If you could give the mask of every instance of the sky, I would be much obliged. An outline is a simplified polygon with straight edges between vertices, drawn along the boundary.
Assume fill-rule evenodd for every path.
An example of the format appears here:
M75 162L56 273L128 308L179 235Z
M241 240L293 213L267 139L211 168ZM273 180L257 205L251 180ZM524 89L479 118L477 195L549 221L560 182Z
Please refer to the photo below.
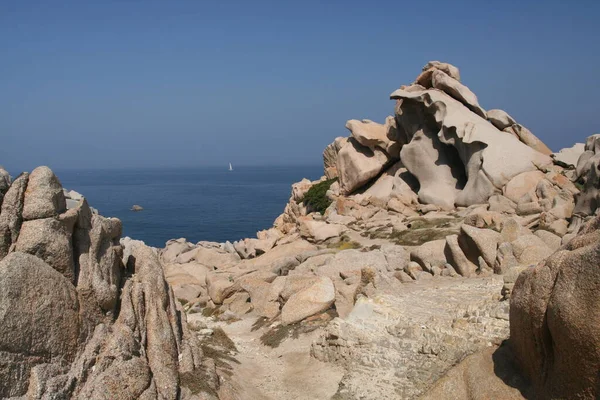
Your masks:
M462 82L476 93L484 109L503 108L556 151L600 131L598 116L600 109L600 34L597 26L600 19L600 1L399 1L136 1L0 1L0 163L10 171L29 170L40 164L60 169L179 167L218 165L315 165L322 162L322 151L335 137L349 135L344 123L349 119L369 119L381 122L394 111L389 94L403 84L410 84L429 60L441 60L460 67Z

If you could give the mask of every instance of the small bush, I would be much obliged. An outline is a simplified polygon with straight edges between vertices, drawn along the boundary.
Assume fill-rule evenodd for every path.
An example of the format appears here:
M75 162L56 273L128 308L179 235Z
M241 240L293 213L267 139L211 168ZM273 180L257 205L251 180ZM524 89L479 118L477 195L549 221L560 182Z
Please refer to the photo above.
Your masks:
M326 195L326 193L329 189L332 184L337 181L337 178L333 178L316 184L311 187L307 192L304 197L303 201L305 205L322 214L324 213L331 203L331 201Z

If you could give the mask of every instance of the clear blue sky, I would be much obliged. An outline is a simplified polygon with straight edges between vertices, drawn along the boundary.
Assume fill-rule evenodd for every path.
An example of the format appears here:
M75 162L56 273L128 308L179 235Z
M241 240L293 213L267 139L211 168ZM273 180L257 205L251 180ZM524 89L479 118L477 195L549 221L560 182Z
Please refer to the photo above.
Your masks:
M44 164L55 168L154 167L205 165L318 164L323 149L334 137L347 134L344 125L348 118L366 118L381 121L394 110L388 95L402 84L411 83L427 60L443 60L459 66L464 83L476 93L484 109L503 108L556 150L599 132L600 92L600 1L329 1L54 1L0 1L0 162L12 172Z

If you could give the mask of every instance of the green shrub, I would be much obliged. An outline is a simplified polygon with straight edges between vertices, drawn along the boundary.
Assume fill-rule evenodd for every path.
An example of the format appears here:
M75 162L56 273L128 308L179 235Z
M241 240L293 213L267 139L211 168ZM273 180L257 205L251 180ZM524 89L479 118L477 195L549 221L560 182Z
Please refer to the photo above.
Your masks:
M337 178L333 178L316 184L311 187L306 193L303 200L304 204L308 207L323 214L328 207L331 203L331 201L326 195L326 193L329 189L332 184L337 181Z

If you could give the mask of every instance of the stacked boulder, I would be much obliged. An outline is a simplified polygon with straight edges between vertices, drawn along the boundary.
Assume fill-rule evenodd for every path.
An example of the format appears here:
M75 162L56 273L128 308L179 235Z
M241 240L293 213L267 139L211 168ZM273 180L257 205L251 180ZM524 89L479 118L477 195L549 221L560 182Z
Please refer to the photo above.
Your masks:
M38 167L30 174L24 173L17 177L4 194L0 214L0 397L37 399L48 398L112 399L119 398L198 398L188 386L205 388L204 398L216 398L217 387L214 373L209 366L204 366L202 352L195 342L165 280L156 252L140 242L128 241L124 247L120 242L121 222L114 218L105 218L93 212L84 198L72 192L68 205L61 183L48 167ZM190 376L196 385L190 385Z

